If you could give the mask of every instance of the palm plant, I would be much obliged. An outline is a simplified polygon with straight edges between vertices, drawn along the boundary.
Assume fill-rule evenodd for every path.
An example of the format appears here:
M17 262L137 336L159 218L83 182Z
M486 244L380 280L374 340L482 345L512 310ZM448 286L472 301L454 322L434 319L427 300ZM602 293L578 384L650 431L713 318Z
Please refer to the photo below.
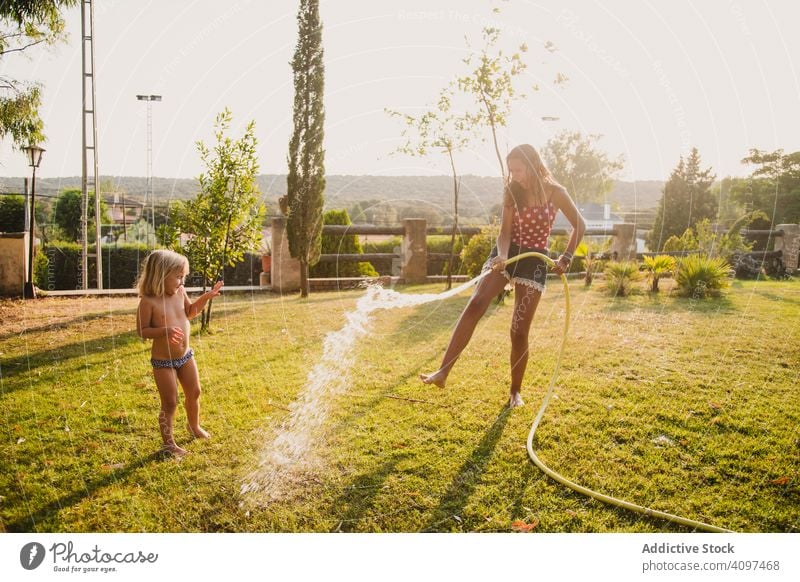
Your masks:
M644 266L648 274L648 278L651 282L651 291L658 292L658 284L660 278L672 272L675 267L675 259L667 255L657 255L655 256L645 256L643 260Z
M677 263L675 271L675 279L682 295L697 298L703 298L707 296L718 296L723 288L727 287L732 270L730 265L721 257L710 258L704 255L690 255L680 259Z
M604 271L606 279L606 288L611 292L613 296L627 296L631 294L635 288L635 283L641 279L641 275L637 261L612 261L607 264Z

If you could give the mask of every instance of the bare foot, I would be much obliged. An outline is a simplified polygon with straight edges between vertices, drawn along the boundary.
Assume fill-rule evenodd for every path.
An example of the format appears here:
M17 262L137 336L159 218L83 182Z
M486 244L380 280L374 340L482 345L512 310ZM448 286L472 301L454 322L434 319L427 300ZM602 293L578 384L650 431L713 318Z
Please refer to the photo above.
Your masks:
M187 425L187 429L192 437L202 439L210 439L210 434L198 425L194 430L190 425Z
M188 451L182 448L173 442L172 444L164 444L161 450L164 453L172 456L176 458L182 457L188 453Z
M435 372L430 374L420 374L419 377L422 382L426 384L433 384L441 388L445 388L445 385L447 377L443 371L439 370Z
M513 408L523 406L524 402L519 392L512 392L510 395L508 405L509 408Z

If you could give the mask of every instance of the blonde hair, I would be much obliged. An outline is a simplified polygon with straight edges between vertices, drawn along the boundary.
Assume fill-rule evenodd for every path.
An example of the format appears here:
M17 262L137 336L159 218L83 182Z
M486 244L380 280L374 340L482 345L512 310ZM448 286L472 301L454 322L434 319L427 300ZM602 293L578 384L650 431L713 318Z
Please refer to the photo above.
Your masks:
M507 156L506 162L515 159L520 161L525 165L527 172L527 183L523 184L524 188L533 195L534 206L544 206L547 202L546 190L548 186L560 186L542 160L536 149L528 144L522 144L512 149ZM510 206L514 205L520 206L520 196L512 190L510 180L504 190L504 206Z
M142 265L139 278L136 284L139 296L164 296L164 282L167 276L178 271L183 271L188 270L189 263L186 257L178 253L168 250L160 249L152 252L146 257Z

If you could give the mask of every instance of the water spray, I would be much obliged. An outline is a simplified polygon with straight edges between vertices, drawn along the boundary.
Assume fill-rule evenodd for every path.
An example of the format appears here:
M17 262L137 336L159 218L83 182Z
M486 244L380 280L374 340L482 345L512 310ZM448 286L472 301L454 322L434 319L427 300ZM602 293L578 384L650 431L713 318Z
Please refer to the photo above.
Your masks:
M732 533L729 530L694 520L641 506L600 493L594 491L568 480L545 465L537 456L533 447L533 441L535 433L553 394L560 367L568 333L571 313L569 289L566 277L562 272L561 277L564 286L565 300L565 324L555 366L546 395L533 422L527 438L527 450L530 460L547 475L558 482L577 492L602 502L626 509L653 518L662 519L697 529L710 532L721 532ZM536 252L527 252L515 256L505 261L506 265L511 264L521 259L529 257L535 257L542 260L551 267L555 266L555 262L549 256Z

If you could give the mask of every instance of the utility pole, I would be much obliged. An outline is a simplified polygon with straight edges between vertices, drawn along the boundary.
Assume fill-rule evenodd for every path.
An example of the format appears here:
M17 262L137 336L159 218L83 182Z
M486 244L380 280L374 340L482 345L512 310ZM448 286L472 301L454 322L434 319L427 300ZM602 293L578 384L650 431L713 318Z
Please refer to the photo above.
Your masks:
M82 0L81 5L82 31L82 196L81 232L82 240L81 289L88 290L88 258L94 256L96 260L97 289L103 289L101 240L100 231L100 196L98 184L97 132L96 113L95 58L93 35L94 29L93 0ZM95 193L95 254L88 254L88 193L91 188ZM90 168L92 173L90 178L89 174Z
M143 101L147 102L147 182L145 198L145 208L149 197L151 208L151 215L153 234L153 247L155 247L155 211L154 194L152 182L152 102L156 101L160 102L162 99L162 95L137 95L137 100Z

